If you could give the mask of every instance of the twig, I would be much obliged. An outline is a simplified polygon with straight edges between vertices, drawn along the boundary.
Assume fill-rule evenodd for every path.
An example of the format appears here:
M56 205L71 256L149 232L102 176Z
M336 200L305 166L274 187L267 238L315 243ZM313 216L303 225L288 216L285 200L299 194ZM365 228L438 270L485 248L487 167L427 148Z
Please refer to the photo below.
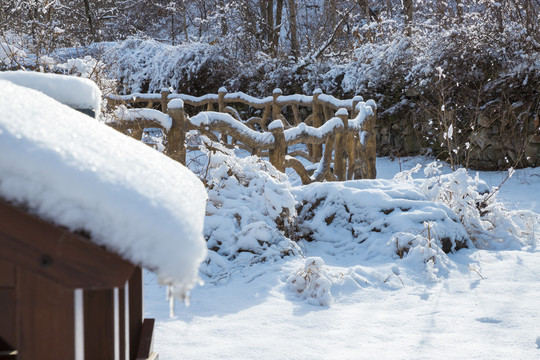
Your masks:
M479 275L482 280L486 280L485 279L477 270L473 268L469 265L468 268L470 271L474 271L475 272Z
M389 275L388 276L384 281L385 284L393 274L394 275L399 279L403 286L404 286L404 283L400 277L400 276L395 273L393 273Z
M348 15L355 9L358 4L359 3L356 3L347 11L340 21L335 27L331 36L327 41L317 52L313 57L315 59L319 58L324 52L332 43L337 35L338 31L344 23L348 18Z
M296 68L294 72L298 72L308 66L312 64L313 60L318 59L324 52L333 42L339 30L344 23L348 18L349 14L357 7L358 3L356 3L348 10L334 29L330 37L324 44L314 55L310 55L306 56L306 59L304 63Z

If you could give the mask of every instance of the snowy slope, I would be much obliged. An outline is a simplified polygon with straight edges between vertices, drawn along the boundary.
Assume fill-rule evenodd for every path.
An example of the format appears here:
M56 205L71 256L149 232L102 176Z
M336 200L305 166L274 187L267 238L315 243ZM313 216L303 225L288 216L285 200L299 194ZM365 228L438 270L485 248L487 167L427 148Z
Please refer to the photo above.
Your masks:
M416 257L400 259L384 252L382 247L372 247L374 251L358 252L358 246L328 241L300 242L301 254L240 267L226 278L208 279L206 285L193 290L191 306L179 309L175 318L170 319L154 276L146 273L146 316L155 316L157 320L155 347L162 359L489 359L540 359L540 282L537 275L540 271L540 255L534 246L530 246L531 237L519 240L521 250L495 250L463 249L448 255L439 254L434 267L442 270L434 277L428 266ZM519 170L502 187L498 196L508 208L520 208L540 213L537 196L540 192L540 168ZM307 301L290 282L305 270L309 256L322 260L309 271L323 280L319 286L330 291L332 298L321 307L320 302ZM400 170L410 170L419 162L427 164L433 160L422 158L407 158L400 163L378 158L378 174L390 180ZM498 186L507 173L479 173L490 186ZM422 173L416 173L415 178L425 177ZM537 231L532 239L539 240ZM537 222L532 225L540 228Z

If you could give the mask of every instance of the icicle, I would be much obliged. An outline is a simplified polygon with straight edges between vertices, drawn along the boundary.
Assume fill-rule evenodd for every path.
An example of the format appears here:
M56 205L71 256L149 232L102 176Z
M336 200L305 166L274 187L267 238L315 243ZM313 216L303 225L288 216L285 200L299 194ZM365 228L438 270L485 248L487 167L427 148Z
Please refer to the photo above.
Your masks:
M167 300L169 303L169 314L172 319L175 315L175 304L173 292L174 289L172 285L167 285Z

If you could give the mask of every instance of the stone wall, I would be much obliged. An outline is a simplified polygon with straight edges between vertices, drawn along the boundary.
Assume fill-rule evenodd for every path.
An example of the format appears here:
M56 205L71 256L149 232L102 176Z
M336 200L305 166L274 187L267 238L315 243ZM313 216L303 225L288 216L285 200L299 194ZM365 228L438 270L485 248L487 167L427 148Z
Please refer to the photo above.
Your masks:
M452 147L458 151L458 156L454 155L460 164L479 170L493 170L506 169L511 166L522 167L536 167L540 165L540 118L538 113L534 117L530 116L520 124L491 120L486 117L479 117L474 128L465 133L455 134ZM405 156L430 153L441 159L448 160L448 145L436 123L430 122L425 114L416 114L410 111L388 116L381 115L376 126L377 140L377 155L382 156ZM469 143L468 150L466 143Z

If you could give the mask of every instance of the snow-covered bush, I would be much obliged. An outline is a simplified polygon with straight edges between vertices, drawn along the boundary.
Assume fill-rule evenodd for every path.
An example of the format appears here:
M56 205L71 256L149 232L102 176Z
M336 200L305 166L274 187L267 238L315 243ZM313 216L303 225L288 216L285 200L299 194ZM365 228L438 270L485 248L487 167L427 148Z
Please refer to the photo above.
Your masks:
M278 258L296 253L298 249L297 245L289 239L296 215L295 204L287 176L279 172L269 163L255 156L239 157L230 150L201 136L203 143L201 148L203 164L192 162L190 166L200 177L206 185L209 198L204 232L211 255L202 270L207 276L211 276L225 268L229 261L245 261L249 264Z
M83 58L76 58L68 59L67 62L58 65L59 68L65 70L66 73L86 78L91 78L94 73L107 66L102 62L97 60L88 55Z
M154 40L144 40L132 38L118 44L107 52L106 58L109 63L114 64L117 77L125 87L125 92L156 92L163 88L172 87L180 93L188 93L194 95L201 95L214 91L221 86L239 69L230 56L225 52L225 48L204 43L188 43L175 46L161 43Z
M428 280L435 280L438 275L445 275L448 271L450 262L446 253L471 245L467 233L454 212L444 204L431 201L418 189L416 184L391 180L361 180L342 183L320 183L293 189L298 203L298 238L313 241L331 243L335 251L356 256L358 260L378 258L382 261L394 261L399 258L420 273L427 272Z
M533 247L538 241L538 229L534 229L540 221L540 217L530 212L508 210L498 201L485 182L471 176L463 169L442 176L439 163L432 163L425 168L424 175L428 178L418 178L419 165L411 170L398 173L393 180L365 180L340 183L317 183L292 189L297 202L298 222L296 237L307 242L312 241L330 243L335 251L369 259L377 257L383 259L401 258L403 263L421 273L426 272L429 280L434 281L440 276L445 276L453 265L447 253L454 252L464 247L474 247L486 249L518 249L529 245Z
M306 259L304 265L293 274L288 277L287 282L289 289L310 304L323 306L332 304L333 298L331 292L330 293L332 282L326 271L323 259L319 257L311 257Z
M364 43L354 51L353 59L330 67L329 71L324 75L326 87L335 91L351 95L359 94L363 96L372 95L384 96L377 101L379 102L394 93L400 94L405 86L414 58L413 54L415 50L411 45L412 39L404 34L403 29L392 21L386 21L378 28L380 33L375 35L378 40ZM373 30L371 26L367 26L369 30Z
M415 269L420 273L425 272L428 281L432 282L437 280L439 276L446 276L452 265L450 260L443 250L444 243L440 239L438 232L439 224L435 222L429 221L424 223L424 229L418 233L414 233L409 231L401 232L392 235L389 245L395 244L399 257L403 259L403 264L410 268Z
M427 179L413 179L412 175L418 172L423 167L419 165L410 170L399 173L394 177L396 181L413 183L429 200L447 205L455 213L470 238L476 247L488 249L516 249L527 245L526 239L534 236L534 224L538 224L540 220L539 216L530 212L509 210L501 203L496 200L496 189L490 189L485 182L479 179L478 174L474 178L463 168L446 175L442 175L441 164L435 162L426 166L424 170ZM512 175L513 169L511 169L508 176Z
M16 45L5 42L0 42L0 70L9 70L15 68L17 68L19 63L23 62L28 56L25 51L16 46Z
M87 55L82 58L72 58L65 60L67 62L55 64L53 71L76 76L93 80L100 88L104 94L110 94L116 92L117 81L110 75L110 66L105 63L104 62L89 55ZM105 100L102 105L103 109L107 105Z
M0 37L0 71L11 70L28 70L46 73L57 73L76 76L89 79L95 82L104 95L116 92L117 82L110 70L110 66L102 61L92 56L86 55L80 58L78 51L85 53L94 53L99 55L103 52L105 47L100 45L90 46L80 49L66 49L46 51L42 48L36 50L32 50L33 44L29 41L27 36L20 36L12 32L8 32ZM103 109L108 105L104 98L100 107Z

